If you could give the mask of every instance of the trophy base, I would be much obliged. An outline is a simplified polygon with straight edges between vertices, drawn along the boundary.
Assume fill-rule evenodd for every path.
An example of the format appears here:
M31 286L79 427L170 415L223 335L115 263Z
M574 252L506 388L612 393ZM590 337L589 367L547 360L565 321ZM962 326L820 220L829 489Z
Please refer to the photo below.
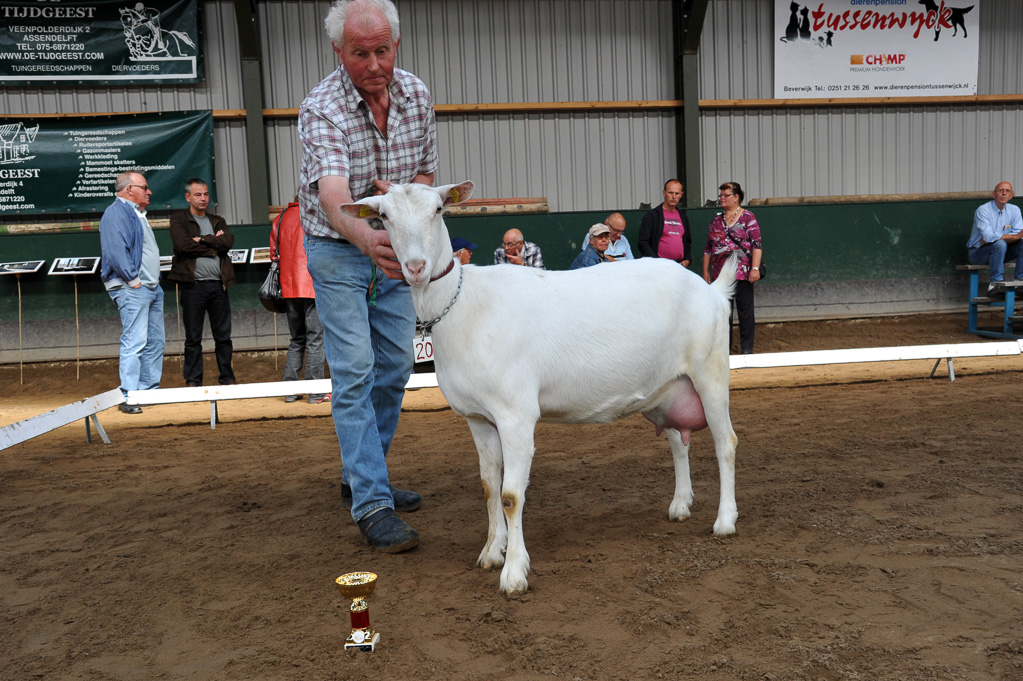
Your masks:
M375 651L375 646L379 641L380 637L379 633L374 632L371 638L360 643L355 643L350 636L344 647L346 650L354 649L366 652L371 652Z

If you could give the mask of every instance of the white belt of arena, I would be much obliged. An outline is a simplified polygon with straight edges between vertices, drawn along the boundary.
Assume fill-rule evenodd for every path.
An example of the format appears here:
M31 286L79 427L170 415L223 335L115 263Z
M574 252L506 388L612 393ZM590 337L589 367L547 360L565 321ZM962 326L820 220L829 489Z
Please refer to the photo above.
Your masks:
M217 401L274 397L298 394L318 394L332 392L330 379L296 381L240 384L236 385L171 388L140 391L129 391L126 398L116 389L4 427L0 428L0 450L81 419L85 420L87 440L91 441L90 418L104 442L110 442L95 416L99 412L125 402L130 405L150 405L209 401L211 405L211 427L215 428L217 420ZM1023 340L1010 341L790 352L730 356L730 369L745 369L911 360L937 360L931 371L932 378L942 359L947 361L949 379L955 381L952 359L972 357L1017 356L1023 354ZM410 390L437 386L436 374L412 374L406 386Z

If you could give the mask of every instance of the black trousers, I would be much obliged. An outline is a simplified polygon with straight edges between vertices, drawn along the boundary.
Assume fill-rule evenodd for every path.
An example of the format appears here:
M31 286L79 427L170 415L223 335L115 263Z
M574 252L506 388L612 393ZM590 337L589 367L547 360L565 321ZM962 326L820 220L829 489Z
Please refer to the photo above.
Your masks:
M736 284L732 307L737 313L739 332L740 351L744 353L752 353L754 347L755 325L754 298L754 284L740 279ZM730 311L730 329L734 325L731 320L732 316Z
M183 374L186 383L203 384L203 369L202 342L204 322L208 314L210 326L215 345L215 353L219 371L219 384L226 384L236 382L232 367L231 312L228 294L220 281L198 281L193 284L181 284L181 306L185 333Z

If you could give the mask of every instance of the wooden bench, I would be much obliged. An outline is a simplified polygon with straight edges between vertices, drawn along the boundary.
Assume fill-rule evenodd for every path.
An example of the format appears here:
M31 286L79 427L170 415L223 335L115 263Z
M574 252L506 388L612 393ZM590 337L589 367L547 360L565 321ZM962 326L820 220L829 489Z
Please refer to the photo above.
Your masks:
M1023 333L1014 333L1012 324L1015 322L1023 327L1023 316L1016 316L1014 310L1016 291L1023 292L1023 281L1008 281L1000 283L1000 287L1004 292L1004 299L991 297L981 294L980 283L980 272L988 269L988 265L976 265L968 264L956 266L956 270L969 272L969 301L968 332L973 334L987 337L1016 339L1023 338ZM986 308L1003 308L1002 327L1000 331L979 329L977 325L978 321L978 311L982 306Z

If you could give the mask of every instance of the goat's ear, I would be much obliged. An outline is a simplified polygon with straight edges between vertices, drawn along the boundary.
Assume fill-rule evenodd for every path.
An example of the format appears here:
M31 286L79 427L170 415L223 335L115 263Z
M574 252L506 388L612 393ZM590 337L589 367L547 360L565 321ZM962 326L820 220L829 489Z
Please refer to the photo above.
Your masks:
M470 198L474 188L474 183L468 180L461 183L438 188L444 200L442 205L447 206L460 203Z
M373 197L354 203L342 204L339 209L344 213L352 217L360 219L369 219L379 217L379 201L374 201Z

